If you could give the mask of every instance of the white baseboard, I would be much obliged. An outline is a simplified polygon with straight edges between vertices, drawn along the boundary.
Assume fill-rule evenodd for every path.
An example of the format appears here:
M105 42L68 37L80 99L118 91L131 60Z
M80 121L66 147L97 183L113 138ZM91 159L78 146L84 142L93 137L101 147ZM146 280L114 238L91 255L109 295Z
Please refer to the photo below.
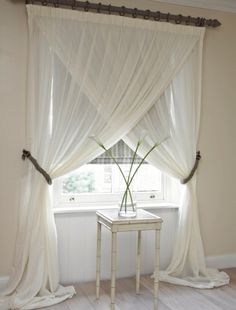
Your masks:
M236 253L232 254L224 255L213 256L210 256L206 257L206 261L207 267L214 268L224 269L225 268L236 268Z
M212 268L223 269L232 268L236 268L236 252L235 254L231 254L214 256L210 256L206 257L206 261L207 267ZM5 287L9 279L8 275L3 277L0 277L0 291Z
M9 277L7 276L3 276L5 277L0 277L0 291L5 287L9 280Z

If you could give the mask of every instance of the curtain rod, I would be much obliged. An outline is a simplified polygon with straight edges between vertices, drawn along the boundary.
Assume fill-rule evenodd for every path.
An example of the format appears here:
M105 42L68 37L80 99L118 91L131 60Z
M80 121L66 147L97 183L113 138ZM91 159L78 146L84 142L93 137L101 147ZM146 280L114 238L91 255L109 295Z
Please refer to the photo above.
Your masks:
M142 18L148 20L161 21L170 22L174 23L179 24L191 25L199 27L217 27L222 24L216 19L208 19L200 17L185 16L180 14L162 13L164 12L157 11L143 10L135 8L128 8L124 6L118 7L119 6L108 5L100 3L92 3L88 1L64 0L26 0L26 4L39 4L45 6L49 5L56 7L69 7L74 10L83 10L87 12L90 11L100 13L114 14L118 14L122 16L126 15L135 18Z

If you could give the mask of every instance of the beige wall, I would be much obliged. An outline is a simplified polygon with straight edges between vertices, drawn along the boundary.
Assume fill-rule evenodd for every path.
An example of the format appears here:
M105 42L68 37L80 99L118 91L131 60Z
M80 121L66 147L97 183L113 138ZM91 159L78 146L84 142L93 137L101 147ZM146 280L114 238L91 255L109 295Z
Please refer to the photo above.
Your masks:
M236 253L236 244L235 240L236 232L236 210L234 182L233 176L236 172L234 159L236 152L236 126L235 122L236 110L235 106L236 92L236 38L234 29L236 29L236 14L225 13L179 6L167 5L153 1L116 1L104 1L102 2L124 4L131 7L147 8L204 17L217 18L223 23L220 28L207 30L205 39L203 73L203 93L202 116L199 146L203 156L198 173L199 177L199 184L198 188L200 221L206 255L220 255ZM27 53L27 23L25 9L23 3L6 0L0 0L0 140L1 144L0 165L0 276L8 275L12 262L16 229L17 210L19 198L19 183L22 166L21 151L24 146L25 126L25 100Z
M6 0L0 0L0 141L1 145L0 160L0 276L9 274L13 253L16 228L17 211L19 195L19 185L22 163L20 156L22 148L24 145L25 115L25 97L26 75L27 51L27 27L25 10L23 4L14 4Z

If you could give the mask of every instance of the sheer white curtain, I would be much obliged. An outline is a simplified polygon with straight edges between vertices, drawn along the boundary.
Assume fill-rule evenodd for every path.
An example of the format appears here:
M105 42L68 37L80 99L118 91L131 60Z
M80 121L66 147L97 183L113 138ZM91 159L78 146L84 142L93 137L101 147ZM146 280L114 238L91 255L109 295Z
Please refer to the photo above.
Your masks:
M29 62L27 120L27 133L28 143L26 147L38 161L41 166L54 178L58 177L91 160L101 152L99 147L88 137L99 132L99 138L109 147L130 131L157 100L181 67L204 32L198 28L167 24L115 16L103 15L30 5L27 6L29 22ZM19 211L19 227L17 235L14 264L9 284L1 300L5 302L6 308L17 309L33 309L57 303L75 294L73 287L63 287L59 285L56 231L51 208L50 189L45 180L29 163L24 163L26 170L23 178L22 201Z
M188 176L194 165L196 156L199 124L200 118L201 76L201 65L202 39L197 42L182 68L172 81L170 85L156 103L126 137L125 142L134 148L142 131L146 131L148 134L144 141L141 155L145 154L156 141L160 141L169 136L168 140L150 154L148 160L154 165L163 171L180 180ZM174 251L171 261L166 271L162 271L160 279L171 283L185 285L200 288L211 288L217 286L224 285L229 283L229 278L226 273L211 269L206 269L205 259L199 225L197 204L196 185L196 174L187 184L183 185L183 193L181 205L179 211L179 219Z

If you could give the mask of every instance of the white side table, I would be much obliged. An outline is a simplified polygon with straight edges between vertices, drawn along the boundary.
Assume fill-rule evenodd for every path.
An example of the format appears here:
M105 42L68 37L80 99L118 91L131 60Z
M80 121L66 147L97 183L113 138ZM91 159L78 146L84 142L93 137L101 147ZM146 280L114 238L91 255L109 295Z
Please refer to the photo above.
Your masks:
M112 235L111 265L111 310L115 310L115 299L116 277L116 258L117 236L117 232L137 231L138 233L137 251L136 268L136 293L139 294L140 280L140 265L141 237L141 231L146 230L155 230L155 256L154 279L154 309L157 309L158 294L159 284L159 265L160 257L159 259L160 245L160 231L162 222L161 218L153 214L141 209L138 209L136 218L124 218L118 216L118 210L106 210L97 212L97 240L96 283L96 298L99 299L100 281L101 251L101 227L102 225L111 231Z

